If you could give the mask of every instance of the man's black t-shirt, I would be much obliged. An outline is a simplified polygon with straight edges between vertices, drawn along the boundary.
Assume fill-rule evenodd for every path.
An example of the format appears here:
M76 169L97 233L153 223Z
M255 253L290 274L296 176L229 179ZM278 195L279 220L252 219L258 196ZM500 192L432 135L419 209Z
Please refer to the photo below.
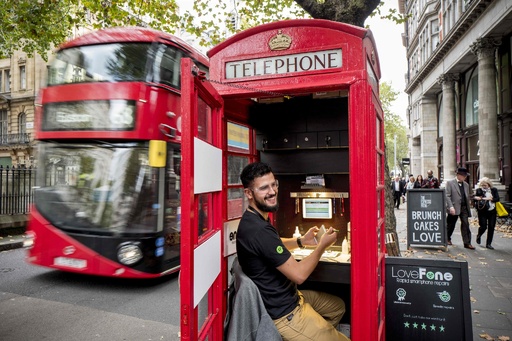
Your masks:
M243 271L258 287L263 301L268 312L272 319L277 319L291 312L298 305L298 297L296 285L280 272L277 268L288 260L291 255L282 242L275 228L258 214L246 211L243 216L238 227L236 244L238 259Z

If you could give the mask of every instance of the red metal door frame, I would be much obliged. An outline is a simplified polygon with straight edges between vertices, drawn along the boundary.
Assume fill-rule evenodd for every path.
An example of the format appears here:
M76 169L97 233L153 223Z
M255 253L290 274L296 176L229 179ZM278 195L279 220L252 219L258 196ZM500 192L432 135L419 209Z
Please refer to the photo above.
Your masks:
M377 162L382 161L377 156L382 141L377 141L377 128L382 140L383 126L383 121L376 127L377 121L375 107L372 101L372 90L367 81L363 79L351 85L349 91L349 142L350 150L349 154L350 174L356 179L364 176L366 180L362 183L354 180L350 181L352 244L351 267L351 323L351 339L356 340L384 340L383 332L384 286L383 275L385 250L382 238L385 233L384 229L383 202L383 189L380 180L383 174L377 174L378 168L382 173L383 167L377 167ZM377 212L381 212L381 216L377 218Z
M206 81L204 75L188 57L181 60L182 110L181 114L182 146L181 179L181 259L180 285L181 313L180 324L181 340L222 340L223 324L223 276L225 269L223 258L222 199L222 140L223 100L210 83ZM212 226L200 236L198 230L198 195L204 193L212 193L212 205L207 208L212 217ZM198 139L198 102L200 98L211 108L211 118L208 123L212 133L211 144ZM198 303L206 294L208 298L208 307L205 320L201 324L198 320ZM207 167L211 176L207 179L199 174ZM209 154L205 156L204 149ZM212 164L215 169L209 168Z

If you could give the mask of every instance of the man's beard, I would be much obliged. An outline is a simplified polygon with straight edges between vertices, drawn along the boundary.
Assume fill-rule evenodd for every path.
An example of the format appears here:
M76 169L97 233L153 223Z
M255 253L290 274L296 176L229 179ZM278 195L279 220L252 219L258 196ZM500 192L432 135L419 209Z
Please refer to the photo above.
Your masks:
M265 212L275 212L278 210L279 206L278 201L274 206L270 206L265 203L264 198L261 202L255 198L255 202L256 206L260 211ZM268 196L270 197L266 197L266 198L270 198L273 196Z

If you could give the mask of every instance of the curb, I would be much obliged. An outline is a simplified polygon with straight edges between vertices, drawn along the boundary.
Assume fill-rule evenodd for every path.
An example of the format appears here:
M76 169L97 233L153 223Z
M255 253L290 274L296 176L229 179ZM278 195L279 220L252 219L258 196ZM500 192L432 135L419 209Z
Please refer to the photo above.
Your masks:
M11 242L3 244L0 244L0 252L14 249L22 248L23 246L23 241L17 241L15 242Z

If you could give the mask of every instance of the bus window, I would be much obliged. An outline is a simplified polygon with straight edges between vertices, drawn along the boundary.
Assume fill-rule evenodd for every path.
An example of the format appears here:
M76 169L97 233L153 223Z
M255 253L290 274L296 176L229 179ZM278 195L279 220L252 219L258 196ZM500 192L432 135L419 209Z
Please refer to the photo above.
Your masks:
M181 189L180 185L181 165L181 150L179 145L168 143L167 148L166 177L165 212L164 234L165 240L165 259L171 259L174 257L179 257L179 252L181 225L181 206L180 193Z
M157 53L155 64L155 67L159 66L155 73L155 81L172 87L177 89L181 89L180 65L181 59L183 55L182 51L176 49L176 48L164 45L159 51L163 49L164 50L162 54Z
M129 81L146 81L146 66L151 50L151 44L147 43L114 43L112 44L90 45L70 48L59 51L49 67L48 85L59 85L71 83Z
M38 211L56 227L66 230L77 230L113 232L145 232L156 231L158 191L158 168L151 168L148 164L148 150L146 144L104 144L99 142L87 144L58 144L40 141L38 148L40 165L36 180L38 188L35 192L35 201Z

